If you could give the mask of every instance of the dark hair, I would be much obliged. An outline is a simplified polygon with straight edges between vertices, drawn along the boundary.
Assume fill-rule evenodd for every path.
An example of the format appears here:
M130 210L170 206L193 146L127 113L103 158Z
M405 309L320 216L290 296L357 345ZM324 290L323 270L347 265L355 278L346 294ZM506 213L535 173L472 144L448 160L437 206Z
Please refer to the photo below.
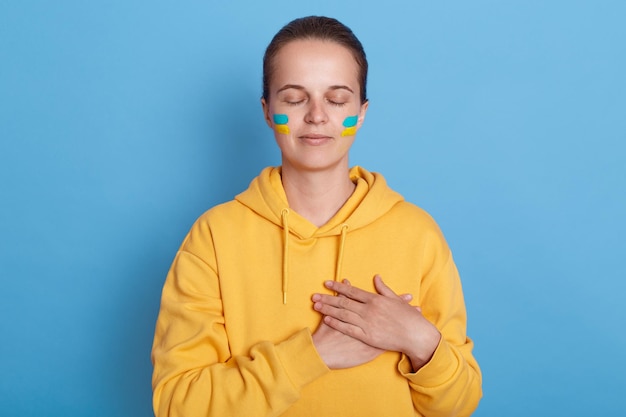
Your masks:
M326 40L338 43L351 51L359 68L360 95L362 104L367 101L366 89L368 64L362 44L349 28L334 18L319 16L310 16L293 20L278 31L266 49L263 60L263 97L267 102L269 98L269 84L273 71L273 60L280 49L290 41L311 39Z

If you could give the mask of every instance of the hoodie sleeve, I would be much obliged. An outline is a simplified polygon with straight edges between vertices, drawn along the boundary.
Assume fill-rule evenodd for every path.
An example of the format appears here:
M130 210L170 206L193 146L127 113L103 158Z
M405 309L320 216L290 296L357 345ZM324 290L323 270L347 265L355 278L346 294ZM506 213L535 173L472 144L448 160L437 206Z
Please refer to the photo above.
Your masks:
M420 301L424 316L436 326L443 336L430 361L417 371L413 372L410 360L404 356L399 364L399 371L408 380L412 395L414 406L420 415L432 417L454 416L458 417L469 416L476 408L482 395L482 378L480 369L472 353L473 343L466 335L466 327L467 317L460 279L450 251L441 236L436 247L430 254L428 250L425 257L429 259L430 267L422 279Z
M153 373L153 405L156 417L231 416L276 416L283 412L299 398L302 387L329 371L315 350L309 329L304 329L281 341L265 341L252 346L247 356L231 356L227 331L223 314L218 277L209 255L201 257L188 250L198 246L188 242L194 239L188 236L177 254L164 285L160 311L157 321L152 353ZM210 239L203 239L210 246Z

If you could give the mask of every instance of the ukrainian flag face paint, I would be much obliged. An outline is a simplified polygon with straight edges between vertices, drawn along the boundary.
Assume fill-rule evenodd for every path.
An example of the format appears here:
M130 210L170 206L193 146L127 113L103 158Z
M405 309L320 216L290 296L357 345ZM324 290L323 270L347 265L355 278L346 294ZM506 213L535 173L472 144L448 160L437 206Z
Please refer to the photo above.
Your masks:
M290 131L288 125L287 127L288 120L288 116L285 114L274 114L273 116L273 120L275 125L274 128L277 133L284 134L289 134Z
M356 127L358 120L358 115L347 117L346 117L344 121L343 122L344 129L341 135L342 136L352 136L356 134Z

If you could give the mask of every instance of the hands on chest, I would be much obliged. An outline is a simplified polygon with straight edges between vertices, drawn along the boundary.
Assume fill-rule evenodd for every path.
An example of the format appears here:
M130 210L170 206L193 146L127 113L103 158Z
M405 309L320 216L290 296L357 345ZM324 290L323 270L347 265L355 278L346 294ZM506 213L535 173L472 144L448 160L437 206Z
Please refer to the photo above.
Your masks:
M323 315L319 326L313 335L313 341L320 355L330 369L339 369L352 367L371 361L385 351L394 351L404 353L411 361L414 372L429 361L438 345L441 335L437 328L422 315L421 308L409 304L412 299L410 294L398 295L384 283L380 276L376 275L373 280L377 293L372 293L353 286L346 279L342 282L326 281L325 286L337 295L315 293L312 297L314 309Z

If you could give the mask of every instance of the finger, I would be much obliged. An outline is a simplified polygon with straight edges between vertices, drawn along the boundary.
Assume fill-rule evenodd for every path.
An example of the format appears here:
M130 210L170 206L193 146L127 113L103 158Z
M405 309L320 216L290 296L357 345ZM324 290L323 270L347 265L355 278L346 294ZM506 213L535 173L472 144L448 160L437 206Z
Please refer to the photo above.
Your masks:
M319 308L318 304L326 305L341 309L353 311L357 310L359 306L362 306L363 304L340 294L336 296L328 294L321 294L317 293L312 296L312 300L314 303L314 308L319 311L318 308Z
M325 316L331 317L344 322L352 324L356 324L361 322L360 316L355 312L345 308L342 306L337 306L320 302L315 302L314 305L314 309L319 312ZM347 298L344 298L339 300L339 304L343 304L346 302L357 304L359 304ZM336 297L333 298L338 299L340 298Z
M345 322L331 316L325 316L323 319L324 323L330 327L346 335L362 341L364 341L364 334L363 330L359 327L350 323Z
M347 279L343 279L342 282L347 285L351 285L350 281ZM340 297L346 297L345 295L341 294L339 294L335 292L335 296L336 295Z
M408 303L413 300L413 298L412 294L401 294L399 297L404 301Z
M366 302L372 298L373 294L356 287L343 283L332 281L325 281L325 287L334 291L339 294L342 294L351 299L362 302Z
M376 274L374 278L374 284L376 289L379 294L390 298L403 298L399 296L384 283L380 275Z
M314 293L312 297L312 301L316 302L321 300L321 294L315 293ZM342 282L347 285L351 285L350 281L347 279L343 279ZM340 297L346 297L342 294L337 294L337 292L335 292L334 295ZM324 284L327 288L331 288L327 285L327 282L325 282Z

